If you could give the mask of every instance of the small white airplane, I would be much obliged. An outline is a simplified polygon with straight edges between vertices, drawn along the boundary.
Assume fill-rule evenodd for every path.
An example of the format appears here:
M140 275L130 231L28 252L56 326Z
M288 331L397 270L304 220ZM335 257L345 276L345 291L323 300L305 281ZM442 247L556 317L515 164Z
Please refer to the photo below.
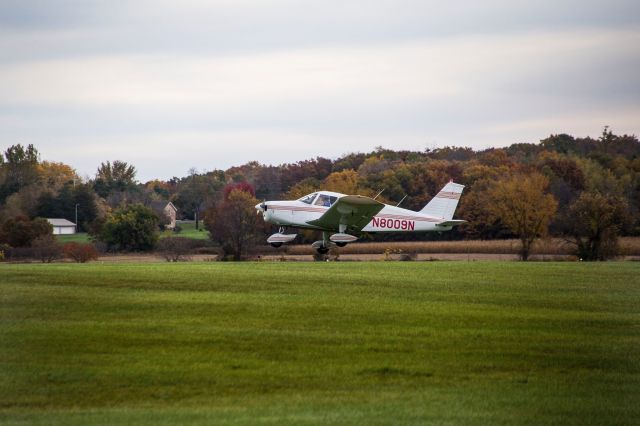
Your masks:
M466 221L454 220L453 215L463 190L464 186L450 181L423 209L418 212L385 204L369 197L325 191L314 192L297 200L283 201L265 201L255 206L259 213L261 212L265 221L280 226L279 232L270 236L266 241L275 248L296 239L296 234L284 234L286 226L323 231L323 239L311 245L318 253L325 254L334 246L342 247L359 239L352 234L380 232L413 232L446 231Z

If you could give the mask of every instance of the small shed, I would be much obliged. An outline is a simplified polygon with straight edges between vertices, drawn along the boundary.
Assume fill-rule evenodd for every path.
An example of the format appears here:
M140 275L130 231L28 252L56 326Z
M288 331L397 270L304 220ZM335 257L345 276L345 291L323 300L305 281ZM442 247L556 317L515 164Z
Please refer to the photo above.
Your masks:
M167 220L166 228L171 229L175 228L176 224L177 214L177 209L173 203L169 201L151 201L150 206L156 213L160 217L164 216Z
M47 220L53 227L53 235L68 235L76 233L76 224L66 219L58 218L47 218Z

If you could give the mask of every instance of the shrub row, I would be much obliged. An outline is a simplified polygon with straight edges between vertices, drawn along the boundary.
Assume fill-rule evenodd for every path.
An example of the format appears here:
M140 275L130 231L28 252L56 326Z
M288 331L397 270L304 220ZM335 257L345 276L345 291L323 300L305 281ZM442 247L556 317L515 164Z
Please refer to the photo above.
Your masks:
M44 263L48 263L65 257L79 263L84 263L98 258L98 252L92 243L84 243L70 242L63 245L52 236L48 235L35 239L30 247L11 247L7 245L0 245L0 260L21 261L38 260Z

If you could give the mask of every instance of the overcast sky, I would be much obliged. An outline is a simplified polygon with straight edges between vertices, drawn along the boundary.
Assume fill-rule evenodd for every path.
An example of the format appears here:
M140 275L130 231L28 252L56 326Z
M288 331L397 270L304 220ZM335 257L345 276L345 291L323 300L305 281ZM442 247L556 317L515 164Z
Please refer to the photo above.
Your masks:
M185 175L192 166L200 171L224 168L254 160L271 165L321 156L335 158L345 153L372 151L376 146L415 150L453 145L477 149L539 140L555 133L597 137L607 124L617 133L640 134L640 3L636 0L439 1L397 0L260 0L130 0L121 2L80 0L0 0L0 149L18 143L36 145L44 159L69 163L82 175L93 176L101 161L121 159L137 167L139 180Z

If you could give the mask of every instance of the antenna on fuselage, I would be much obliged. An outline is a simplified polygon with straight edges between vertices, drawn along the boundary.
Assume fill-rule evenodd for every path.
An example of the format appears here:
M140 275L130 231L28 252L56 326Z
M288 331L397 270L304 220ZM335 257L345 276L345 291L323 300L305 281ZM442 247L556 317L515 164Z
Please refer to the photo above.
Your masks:
M386 189L383 189L379 191L377 195L373 198L374 200L378 198L377 197L381 195L381 193Z
M405 195L396 205L397 208L407 197L407 195Z

